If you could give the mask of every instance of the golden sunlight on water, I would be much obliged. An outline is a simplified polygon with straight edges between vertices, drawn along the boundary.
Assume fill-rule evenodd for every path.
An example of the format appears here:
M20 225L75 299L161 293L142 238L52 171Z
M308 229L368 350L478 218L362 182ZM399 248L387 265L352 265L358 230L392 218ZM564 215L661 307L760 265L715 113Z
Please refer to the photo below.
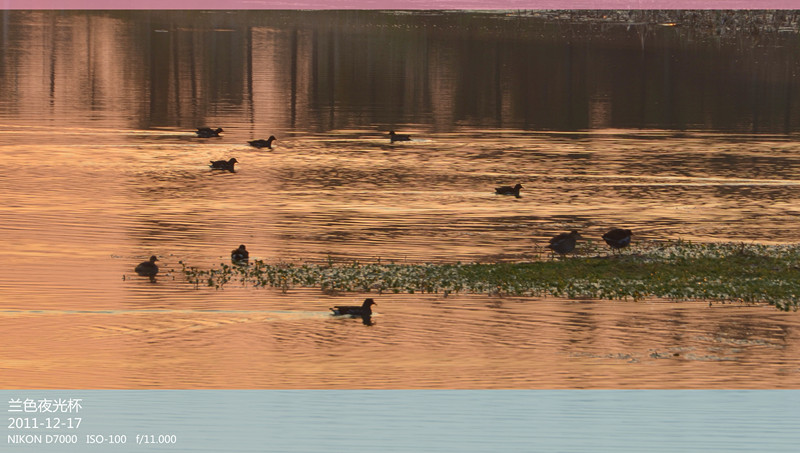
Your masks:
M381 132L364 131L286 136L271 152L248 148L234 127L224 139L194 139L185 132L81 130L81 134L62 134L50 144L32 146L42 129L20 126L12 144L2 145L8 172L0 182L7 201L0 211L10 266L2 276L2 371L4 387L173 388L789 388L800 384L798 313L781 313L770 307L658 301L629 302L514 299L483 296L379 296L374 326L329 317L327 307L361 297L295 290L285 294L230 284L223 290L197 289L184 281L178 260L202 267L228 261L230 250L244 242L254 257L270 262L339 259L427 262L530 260L545 257L543 245L552 234L576 227L595 242L609 225L629 226L643 239L727 240L790 243L799 238L790 226L797 207L795 142L757 135L731 140L699 134L683 138L615 133L563 137L559 134L473 131L439 135L417 131L420 140L391 145ZM158 254L162 271L154 285L132 272L134 264ZM209 170L207 161L231 157L240 160L235 173ZM520 198L494 195L494 186L519 182L525 186ZM758 162L746 173L728 162Z
M373 325L365 327L360 320L331 318L326 309L342 299L305 292L287 295L241 289L220 291L200 290L190 298L169 297L172 308L150 308L161 304L142 303L114 310L4 310L0 315L3 334L19 341L4 343L4 387L143 388L565 388L796 388L798 371L798 320L770 308L655 301L628 302L510 299L470 296L449 298L404 295L380 297ZM203 308L182 308L193 303Z
M369 261L423 263L526 261L549 259L544 245L551 236L577 228L585 238L576 251L582 254L614 225L634 230L634 242L676 240L790 244L800 242L800 155L797 74L799 61L795 34L709 38L688 28L582 24L492 13L286 12L56 12L7 12L0 27L0 157L0 222L5 260L0 280L0 384L9 388L800 388L800 315L768 307L661 301L622 302L477 296L380 295L374 325L330 317L328 306L358 303L364 296L294 288L286 294L229 283L223 291L187 284L179 262L202 268L229 262L231 250L245 243L251 258L273 263ZM133 273L134 265L157 254L161 270L154 283ZM236 172L210 170L209 162L236 157ZM203 126L225 128L221 137L197 138L194 129ZM494 194L496 186L523 184L519 198ZM272 150L252 148L248 140L277 136ZM413 139L391 143L387 133L392 129Z

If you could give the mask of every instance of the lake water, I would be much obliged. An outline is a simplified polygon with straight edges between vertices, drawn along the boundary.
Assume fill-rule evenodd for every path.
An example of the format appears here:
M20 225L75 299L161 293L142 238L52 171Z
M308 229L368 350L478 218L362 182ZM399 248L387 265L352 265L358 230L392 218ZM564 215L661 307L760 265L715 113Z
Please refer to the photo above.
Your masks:
M326 294L315 288L282 292L229 284L223 291L186 284L178 261L205 268L226 261L239 243L268 263L337 260L420 262L543 260L548 237L575 228L594 243L613 225L634 229L637 241L678 239L786 244L800 241L800 142L799 45L796 34L710 36L679 26L580 23L501 13L270 12L5 12L0 33L0 155L2 159L0 219L5 258L0 284L0 383L3 388L150 388L357 389L796 388L800 385L800 314L779 312L770 306L646 300L641 302L426 295ZM378 302L374 325L329 317L330 305L357 304L369 295ZM134 265L157 254L162 271L155 284L133 274ZM494 186L523 183L521 198L494 195ZM209 160L238 159L235 173L209 170ZM202 139L192 132L198 126L224 127L223 137ZM248 147L247 140L277 136L272 151ZM413 141L389 143L388 130L412 135Z

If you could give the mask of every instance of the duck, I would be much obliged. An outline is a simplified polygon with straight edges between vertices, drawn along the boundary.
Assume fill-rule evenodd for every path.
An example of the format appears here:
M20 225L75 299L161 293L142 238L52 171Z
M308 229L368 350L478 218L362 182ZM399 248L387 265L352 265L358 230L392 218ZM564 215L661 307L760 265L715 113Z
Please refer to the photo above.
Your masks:
M335 316L349 315L355 317L370 317L372 314L371 305L377 305L372 298L366 298L361 306L335 306L329 309L334 313L331 313Z
M546 247L563 256L564 255L573 251L576 245L577 239L582 239L582 237L577 230L573 230L569 233L562 233L550 239L549 243Z
M239 162L236 158L232 158L227 161L224 160L210 161L211 164L209 168L223 170L227 170L234 173L234 165Z
M139 264L135 268L135 272L140 276L154 277L158 273L159 269L155 262L158 261L157 257L154 255L150 257L149 261L145 261Z
M272 142L276 140L276 136L270 136L267 140L261 139L253 140L248 142L249 145L256 148L265 148L272 149Z
M398 141L411 141L410 135L406 134L397 134L393 131L389 131L390 138L390 142L392 143Z
M523 188L522 184L517 183L514 187L508 186L503 186L495 188L496 194L507 195L513 195L518 198L520 197L519 193L521 188Z
M249 260L249 253L246 249L245 245L241 244L237 249L234 249L231 253L231 260L234 262L243 262Z
M602 238L612 249L621 249L629 246L631 242L632 231L629 229L613 228L603 235Z
M203 127L201 128L197 128L196 132L197 136L202 138L219 137L221 132L224 130L221 128L212 129L208 127Z

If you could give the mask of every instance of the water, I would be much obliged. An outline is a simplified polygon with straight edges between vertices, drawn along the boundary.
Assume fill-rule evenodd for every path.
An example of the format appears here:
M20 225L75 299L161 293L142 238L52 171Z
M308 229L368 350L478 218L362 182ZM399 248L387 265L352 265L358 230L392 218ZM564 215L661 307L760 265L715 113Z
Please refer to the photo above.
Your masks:
M800 382L798 313L779 313L772 307L660 301L621 302L458 295L373 295L378 303L374 326L329 317L329 305L361 303L364 294L329 294L307 288L283 292L231 285L222 290L194 287L183 281L178 261L203 268L226 261L239 243L268 263L338 260L413 262L524 261L544 258L547 237L575 228L595 243L612 225L632 228L638 240L736 241L781 244L798 242L798 170L800 162L796 37L718 39L667 27L588 26L486 14L397 14L373 12L150 13L5 12L0 57L0 148L5 170L0 178L0 225L7 264L0 279L0 382L3 388L466 388L796 388ZM134 265L157 254L162 271L155 284L133 274ZM224 127L222 138L197 139L192 131L199 126ZM209 170L209 160L239 159L235 173ZM494 195L494 186L524 185L521 198ZM248 139L279 137L272 151L247 147ZM389 143L387 132L411 133L412 142Z

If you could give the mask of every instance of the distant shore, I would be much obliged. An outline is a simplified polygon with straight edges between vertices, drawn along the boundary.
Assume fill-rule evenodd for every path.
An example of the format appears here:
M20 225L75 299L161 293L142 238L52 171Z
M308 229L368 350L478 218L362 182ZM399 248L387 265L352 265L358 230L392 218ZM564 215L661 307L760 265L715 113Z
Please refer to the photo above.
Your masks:
M754 35L774 33L799 33L800 11L796 10L553 10L537 11L533 10L519 13L526 16L541 17L550 20L561 20L573 22L584 22L663 25L683 27L690 27L697 30L703 30L718 35L730 35L736 33Z

